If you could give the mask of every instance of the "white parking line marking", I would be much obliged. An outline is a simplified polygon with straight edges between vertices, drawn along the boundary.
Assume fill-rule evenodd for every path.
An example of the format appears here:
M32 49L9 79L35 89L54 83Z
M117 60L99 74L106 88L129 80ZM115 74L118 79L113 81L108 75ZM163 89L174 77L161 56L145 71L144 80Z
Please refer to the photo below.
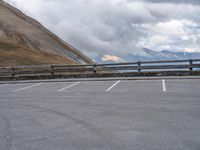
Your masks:
M29 86L19 89L18 89L13 92L17 92L21 91L35 87L39 86L45 83L39 83L37 84L36 84Z
M120 83L120 80L118 81L106 90L107 93L109 91L119 83Z
M2 84L4 85L0 85L0 87L5 87L11 84Z
M73 84L63 88L58 90L58 92L64 91L65 90L69 88L79 84L81 82L77 82Z
M166 86L165 80L162 80L162 82L163 92L166 92L167 91Z

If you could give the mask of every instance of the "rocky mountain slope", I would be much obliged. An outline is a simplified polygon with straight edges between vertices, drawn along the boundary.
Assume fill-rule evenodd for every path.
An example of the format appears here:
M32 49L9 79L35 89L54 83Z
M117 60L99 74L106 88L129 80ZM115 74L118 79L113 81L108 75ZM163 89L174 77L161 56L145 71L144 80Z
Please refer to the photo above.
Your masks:
M27 16L20 11L1 0L0 1L0 67L4 66L19 65L28 65L51 64L80 64L93 63L92 61L79 51L63 41L57 36L48 30L37 21Z

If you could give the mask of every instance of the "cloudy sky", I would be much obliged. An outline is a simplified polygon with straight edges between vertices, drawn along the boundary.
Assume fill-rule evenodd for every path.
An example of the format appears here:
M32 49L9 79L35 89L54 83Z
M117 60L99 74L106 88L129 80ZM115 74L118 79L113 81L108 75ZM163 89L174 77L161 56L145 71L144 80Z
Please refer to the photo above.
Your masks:
M42 23L42 24L65 40L65 41L91 57L94 57L98 54L110 54L119 55L129 53L142 55L141 48L149 48L158 51L165 49L175 51L200 52L200 0L25 0L4 0L11 4Z

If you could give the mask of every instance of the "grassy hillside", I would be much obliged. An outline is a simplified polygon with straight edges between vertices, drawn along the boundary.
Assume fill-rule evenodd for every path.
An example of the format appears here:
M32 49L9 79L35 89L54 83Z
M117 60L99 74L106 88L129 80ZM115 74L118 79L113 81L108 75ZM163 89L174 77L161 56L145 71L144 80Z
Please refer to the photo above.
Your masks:
M32 65L51 64L76 64L76 62L70 59L68 59L59 55L57 55L41 51L41 50L30 49L30 48L28 49L25 47L18 46L13 44L0 42L0 67L9 66L13 66L18 65L16 66L27 65Z

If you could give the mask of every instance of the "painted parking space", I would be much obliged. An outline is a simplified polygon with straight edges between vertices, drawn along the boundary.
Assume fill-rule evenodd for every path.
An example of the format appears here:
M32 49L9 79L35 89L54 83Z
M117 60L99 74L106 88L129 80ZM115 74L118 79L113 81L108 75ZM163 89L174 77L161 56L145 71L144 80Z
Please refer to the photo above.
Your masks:
M108 81L96 81L68 82L53 82L47 83L49 82L30 83L8 84L1 84L0 87L0 93L6 95L13 92L15 93L32 94L36 94L36 93L40 94L44 96L49 93L59 94L78 95L83 94L81 95L88 94L87 96L91 95L112 94L125 94L129 95L136 94L146 95L150 95L163 92L166 93L193 93L197 95L198 95L199 91L200 80L166 80L162 79L164 80L132 80L128 81L124 80Z
M198 92L198 88L200 81L198 80L193 81L187 80L150 80L144 81L146 80L126 81L122 80L119 80L115 81L93 81L85 82L87 81L79 82L55 82L47 83L49 82L43 83L42 82L36 83L30 83L8 84L1 84L0 87L0 91L1 93L18 92L42 92L46 93L51 92L83 92L115 92L136 92L143 91L147 92L162 91L164 92L171 91L183 92L194 91Z

